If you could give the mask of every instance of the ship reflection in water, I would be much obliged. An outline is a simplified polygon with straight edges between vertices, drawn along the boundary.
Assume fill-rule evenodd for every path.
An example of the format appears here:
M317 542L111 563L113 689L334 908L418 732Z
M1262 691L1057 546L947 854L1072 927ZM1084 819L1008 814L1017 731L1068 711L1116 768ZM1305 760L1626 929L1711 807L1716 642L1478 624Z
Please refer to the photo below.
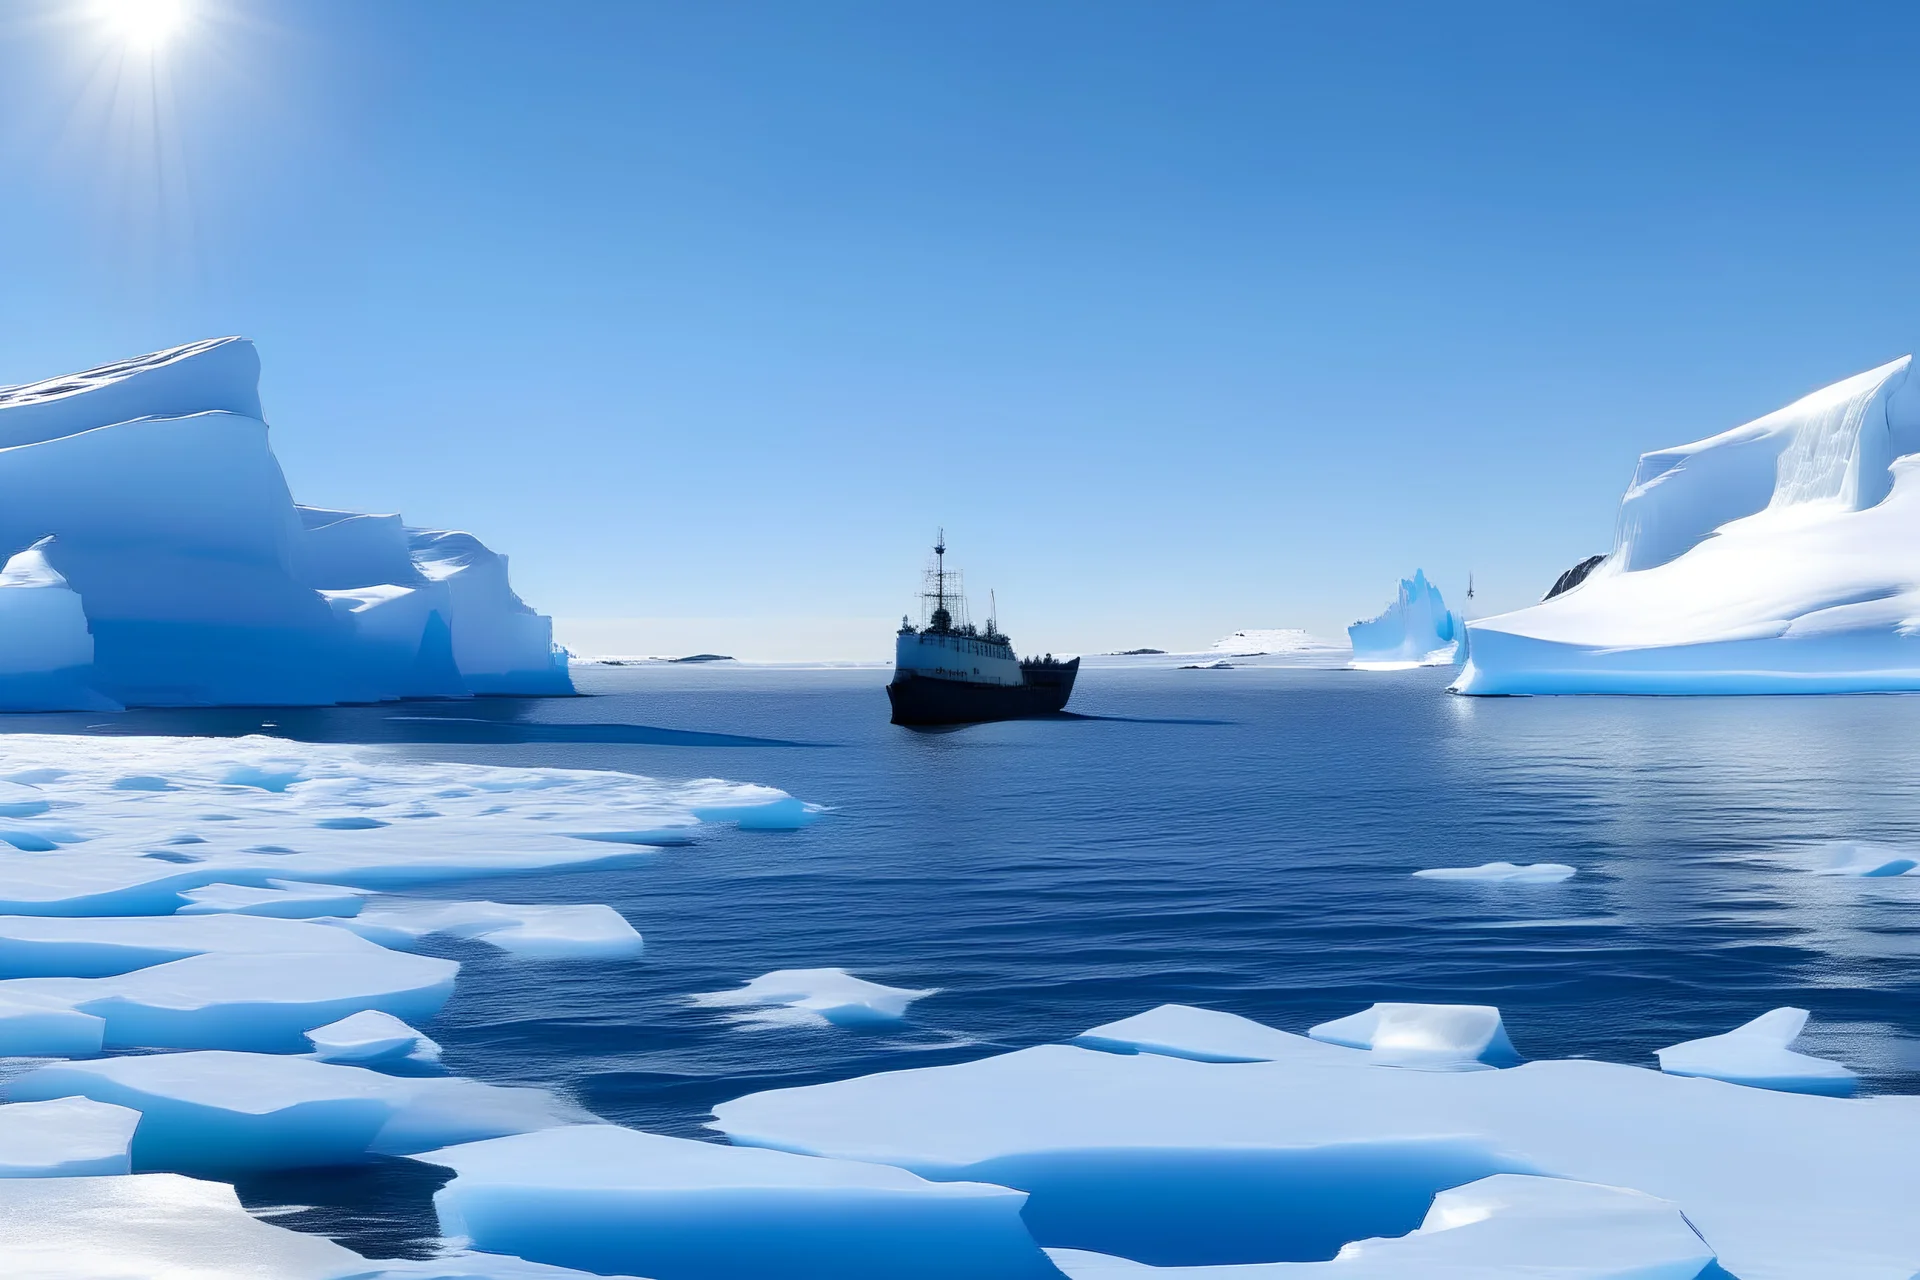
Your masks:
M966 620L966 604L959 573L944 568L944 531L934 547L936 561L928 571L923 600L930 607L923 626L916 628L905 617L897 637L895 673L887 689L892 708L892 723L904 725L950 725L1002 720L1055 713L1066 707L1079 667L1079 657L1059 661L1051 655L1021 661L991 615L982 628Z

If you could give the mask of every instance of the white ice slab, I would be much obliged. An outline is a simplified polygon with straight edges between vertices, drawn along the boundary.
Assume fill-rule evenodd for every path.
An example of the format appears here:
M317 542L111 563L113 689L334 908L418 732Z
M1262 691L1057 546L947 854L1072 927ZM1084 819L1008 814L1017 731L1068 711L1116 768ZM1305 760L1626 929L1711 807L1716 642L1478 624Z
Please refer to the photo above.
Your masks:
M1374 1063L1428 1069L1459 1069L1477 1066L1508 1067L1521 1061L1507 1035L1499 1010L1493 1006L1379 1002L1356 1014L1317 1025L1307 1032L1315 1040L1369 1051Z
M1837 842L1829 847L1826 864L1815 869L1815 874L1859 878L1881 878L1913 874L1920 865L1920 852L1899 847L1860 842Z
M1693 1280L1715 1261L1712 1250L1689 1225L1676 1205L1635 1191L1571 1181L1508 1174L1486 1178L1439 1193L1421 1226L1408 1235L1351 1242L1333 1260L1208 1267L1156 1267L1106 1255L1065 1249L1047 1251L1069 1280L1368 1280L1672 1280Z
M936 993L936 989L911 989L890 987L855 977L840 968L776 970L754 979L739 989L694 995L689 999L698 1007L748 1010L736 1020L745 1025L767 1026L821 1024L852 1026L903 1021L912 1002Z
M1412 873L1415 877L1431 879L1531 884L1555 883L1569 879L1577 874L1577 869L1568 865L1551 863L1521 864L1499 861L1470 867L1424 869Z
M1270 1061L1301 1054L1329 1057L1352 1056L1352 1051L1284 1031L1232 1014L1189 1006L1167 1004L1146 1012L1096 1027L1075 1037L1075 1044L1111 1051L1148 1052L1209 1062Z
M232 1186L167 1174L131 1176L0 1179L0 1275L26 1280L350 1280L377 1271L375 1264L322 1237L294 1232L255 1219L243 1209Z
M461 1250L436 1259L420 1261L412 1260L382 1261L374 1265L381 1269L369 1273L365 1280L641 1280L631 1276L612 1276L547 1265L509 1256L466 1250Z
M761 1093L716 1107L717 1126L738 1142L897 1165L928 1177L997 1181L1032 1193L1023 1216L1043 1244L1087 1248L1161 1265L1324 1258L1352 1239L1403 1233L1418 1224L1435 1192L1497 1173L1535 1173L1639 1190L1677 1204L1740 1280L1883 1280L1920 1271L1920 1161L1920 1106L1914 1098L1841 1099L1775 1092L1591 1061L1543 1061L1498 1071L1424 1072L1298 1054L1273 1062L1203 1063L1155 1054L1124 1055L1048 1045L953 1066L897 1071L829 1084Z
M55 1057L86 1056L99 1053L103 1047L106 1019L79 1011L66 999L16 990L8 991L0 982L0 1057Z
M405 1078L293 1056L212 1051L113 1058L43 1066L16 1078L0 1089L10 1101L22 1102L78 1096L130 1108L143 1114L131 1153L137 1170L224 1174L250 1170L357 1163L376 1155L406 1154L454 1143L579 1122L584 1114L541 1089L497 1087L463 1079Z
M305 1033L313 1048L314 1056L321 1061L362 1065L408 1059L420 1062L436 1061L440 1056L440 1047L428 1037L396 1018L376 1010L367 1010Z
M367 891L336 886L271 880L264 886L216 884L185 891L180 895L188 901L176 914L184 915L228 913L294 919L354 916L361 910Z
M630 1271L672 1280L706 1277L778 1277L782 1280L980 1280L1042 1280L1055 1274L1021 1224L1022 1192L966 1182L927 1182L898 1168L696 1142L606 1126L582 1126L458 1146L417 1157L456 1170L456 1177L434 1197L444 1233L469 1239L479 1248L592 1271Z
M140 1114L124 1107L75 1096L35 1102L18 1102L0 1106L0 1178L34 1178L126 1174L130 1171L129 1149Z
M1791 1047L1802 1033L1809 1015L1808 1010L1786 1007L1770 1011L1729 1032L1690 1041L1656 1051L1663 1073L1709 1078L1760 1088L1844 1097L1852 1094L1857 1086L1857 1075L1838 1063L1793 1051Z
M446 902L391 898L370 905L352 919L337 921L338 926L388 947L409 947L434 934L480 940L509 953L540 959L621 959L642 954L643 938L615 909L604 905L519 905L490 902Z

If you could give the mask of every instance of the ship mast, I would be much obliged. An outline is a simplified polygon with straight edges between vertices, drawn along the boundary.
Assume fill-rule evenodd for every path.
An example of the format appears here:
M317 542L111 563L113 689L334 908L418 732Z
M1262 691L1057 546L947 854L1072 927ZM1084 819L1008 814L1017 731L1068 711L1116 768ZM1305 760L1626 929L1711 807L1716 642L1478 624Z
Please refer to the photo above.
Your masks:
M944 566L945 545L943 528L941 528L934 548L936 555L935 588L934 597L936 606L930 620L932 630L936 632L950 631L952 624L952 615L947 605Z

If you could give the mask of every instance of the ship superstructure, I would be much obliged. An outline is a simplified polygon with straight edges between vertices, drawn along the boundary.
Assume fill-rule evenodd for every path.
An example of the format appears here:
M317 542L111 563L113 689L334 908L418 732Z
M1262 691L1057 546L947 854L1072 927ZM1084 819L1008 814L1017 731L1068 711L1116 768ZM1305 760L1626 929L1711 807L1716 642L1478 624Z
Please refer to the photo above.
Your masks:
M1056 661L1052 656L1021 661L991 615L982 628L969 621L961 573L946 568L944 530L934 546L935 560L928 570L922 595L923 623L917 627L906 617L897 635L895 675L888 688L895 724L950 724L1005 719L1061 711L1070 695L1079 660Z

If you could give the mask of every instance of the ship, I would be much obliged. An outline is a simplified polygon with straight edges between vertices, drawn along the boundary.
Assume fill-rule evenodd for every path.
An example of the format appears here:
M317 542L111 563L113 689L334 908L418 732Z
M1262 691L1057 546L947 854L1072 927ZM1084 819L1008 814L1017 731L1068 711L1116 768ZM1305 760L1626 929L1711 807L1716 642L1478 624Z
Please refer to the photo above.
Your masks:
M942 530L934 547L935 561L926 576L924 624L916 628L906 616L897 635L895 672L887 688L894 724L919 726L969 724L1050 714L1062 711L1070 698L1080 659L1055 659L1052 654L1021 660L991 615L982 628L968 621L960 573L945 569L946 547Z

